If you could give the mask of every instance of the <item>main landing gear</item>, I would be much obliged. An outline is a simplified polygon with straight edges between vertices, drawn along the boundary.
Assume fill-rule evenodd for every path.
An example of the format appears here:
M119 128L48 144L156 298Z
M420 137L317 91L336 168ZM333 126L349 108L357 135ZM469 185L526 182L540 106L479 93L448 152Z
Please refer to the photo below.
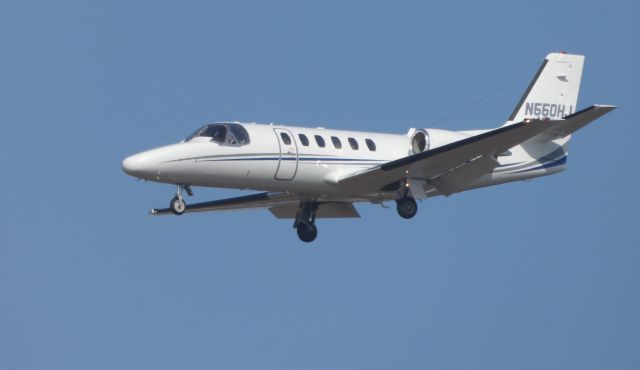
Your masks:
M182 191L185 190L189 196L194 195L189 185L178 185L176 194L174 198L170 202L169 208L172 213L176 215L181 215L185 212L187 207L182 195Z
M318 203L301 203L300 207L297 213L294 223L294 228L296 228L298 237L304 242L311 242L315 240L317 236L317 227L315 226L315 222L316 212L318 208Z
M414 198L405 195L404 197L399 199L396 201L397 205L397 211L399 215L403 218L408 219L413 218L416 214L418 209L417 204Z

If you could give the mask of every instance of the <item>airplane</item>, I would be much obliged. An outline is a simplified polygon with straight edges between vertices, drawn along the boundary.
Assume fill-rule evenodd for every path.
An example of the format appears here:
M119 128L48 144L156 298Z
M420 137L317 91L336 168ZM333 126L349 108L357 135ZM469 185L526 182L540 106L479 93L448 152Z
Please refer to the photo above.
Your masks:
M555 174L565 170L571 134L616 108L611 105L594 105L581 110L576 109L585 56L561 52L548 54L513 111L504 124L494 129L455 131L433 128L412 128L405 134L393 134L236 122L217 122L206 124L178 143L149 150L125 158L122 163L123 172L139 179L175 185L177 190L168 207L149 211L153 215L181 214L195 212L266 208L278 219L292 219L299 239L311 243L317 236L316 218L349 218L360 217L353 203L381 204L395 200L399 216L406 219L414 217L418 211L417 201L440 195L446 196L473 189ZM185 203L183 192L193 196L193 186L261 191L254 194L192 204Z

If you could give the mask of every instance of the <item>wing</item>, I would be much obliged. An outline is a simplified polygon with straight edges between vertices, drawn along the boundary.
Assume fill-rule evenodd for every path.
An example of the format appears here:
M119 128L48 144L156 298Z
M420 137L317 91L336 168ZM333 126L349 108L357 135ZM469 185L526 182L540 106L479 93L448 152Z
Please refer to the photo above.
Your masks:
M593 121L610 112L616 108L616 106L610 105L594 105L574 113L565 117L564 119L551 121L545 131L541 134L534 138L536 140L547 141L567 136L582 128Z
M263 208L268 208L271 213L278 218L295 218L299 208L302 195L293 193L275 193L265 192L261 193L192 204L186 206L185 213L215 211L220 211ZM360 217L357 211L351 202L320 202L317 209L316 218L345 218ZM149 214L156 215L164 215L173 214L168 207L163 209L152 209Z
M316 218L358 218L361 216L351 202L325 202L319 204L316 213ZM271 207L268 210L276 217L282 219L294 219L298 211L299 204L290 204L288 205L282 205Z
M188 204L184 213L199 212L235 210L257 208L265 208L293 204L298 204L300 199L298 194L280 193L273 193L266 192L262 193L248 195L192 204ZM152 209L149 214L156 215L163 215L172 214L169 208Z
M347 188L363 192L375 192L392 189L398 186L400 179L418 179L425 180L442 194L449 195L462 190L474 180L491 171L499 165L496 156L519 144L531 139L535 140L548 141L567 136L614 109L616 106L596 105L570 115L560 120L547 120L533 119L506 126L420 153L403 158L339 179L337 183Z
M393 188L394 184L403 179L424 179L444 194L450 194L477 178L490 171L498 165L495 157L513 147L543 132L547 127L550 121L532 119L490 131L420 153L389 162L355 174L337 180L338 185L360 192L376 192Z

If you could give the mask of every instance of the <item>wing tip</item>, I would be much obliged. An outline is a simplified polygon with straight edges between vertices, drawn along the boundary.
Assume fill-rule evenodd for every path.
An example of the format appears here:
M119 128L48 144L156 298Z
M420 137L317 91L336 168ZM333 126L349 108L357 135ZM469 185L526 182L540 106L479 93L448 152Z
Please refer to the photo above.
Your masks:
M168 213L168 209L160 209L152 208L149 212L148 211L149 215L164 215Z
M613 109L619 108L619 106L607 104L595 104L594 107L602 109L611 110L615 110Z

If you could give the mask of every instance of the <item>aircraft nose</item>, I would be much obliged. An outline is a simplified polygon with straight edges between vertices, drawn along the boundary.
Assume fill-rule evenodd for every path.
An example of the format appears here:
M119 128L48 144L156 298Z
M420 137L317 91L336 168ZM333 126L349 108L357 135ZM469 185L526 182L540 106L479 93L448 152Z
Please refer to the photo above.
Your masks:
M164 180L173 182L175 179L175 163L180 161L182 155L180 143L176 144L152 149L135 154L125 158L122 162L122 168L125 173L134 177L145 180L163 182Z
M146 171L148 166L146 164L146 156L140 154L136 154L128 157L123 160L122 164L122 168L124 172L132 176L137 177L142 177Z

